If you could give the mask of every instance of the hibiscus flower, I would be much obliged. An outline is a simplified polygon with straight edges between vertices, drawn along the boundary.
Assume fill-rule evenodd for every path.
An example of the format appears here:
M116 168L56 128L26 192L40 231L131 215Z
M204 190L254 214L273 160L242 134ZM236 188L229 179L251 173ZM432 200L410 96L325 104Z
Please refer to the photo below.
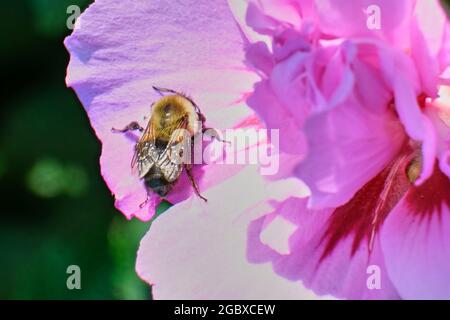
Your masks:
M263 76L247 102L269 126L273 125L274 114L283 113L296 123L286 128L285 141L301 132L307 141L307 156L297 155L298 162L291 173L307 183L311 193L308 199L292 198L280 203L265 216L253 222L249 230L249 258L255 262L272 262L275 272L293 281L299 280L319 294L330 294L342 298L450 298L449 276L450 184L448 168L450 144L448 79L449 61L448 39L450 30L446 16L437 1L321 1L292 2L282 1L275 8L270 0L248 5L245 30L271 36L249 46L246 59ZM366 8L374 4L379 8L384 25L378 30L370 30L365 23ZM279 252L266 235L270 232L277 240L282 230L273 226L296 225L285 237L289 250ZM375 270L380 279L375 288L369 283L371 270ZM294 12L288 19L278 13L283 10ZM293 153L288 146L284 151Z

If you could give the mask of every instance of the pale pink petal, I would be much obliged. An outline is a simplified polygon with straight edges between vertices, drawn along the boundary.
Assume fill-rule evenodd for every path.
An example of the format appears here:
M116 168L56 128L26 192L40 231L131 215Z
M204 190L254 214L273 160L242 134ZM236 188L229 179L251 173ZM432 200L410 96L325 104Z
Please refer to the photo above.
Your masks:
M303 299L316 297L312 293L296 283L273 274L270 264L258 265L249 263L246 258L246 245L247 227L251 219L270 208L265 200L271 197L281 200L287 197L292 191L293 184L284 182L268 185L259 174L256 168L249 167L223 183L204 192L209 201L205 204L194 199L187 200L174 206L153 222L148 233L142 240L138 253L136 269L141 278L153 285L153 296L158 299Z
M420 186L414 188L407 193L403 199L390 214L386 220L381 230L381 243L385 258L388 274L403 299L450 299L450 180L436 168L432 176Z
M216 2L213 7L208 0L167 2L131 0L127 1L98 0L80 16L77 29L64 42L71 55L66 84L74 89L84 106L97 136L102 141L101 172L116 200L116 206L129 218L135 215L144 220L150 219L154 212L154 199L141 210L138 205L146 199L145 191L141 181L131 174L130 165L135 143L139 136L131 134L126 136L112 133L111 127L120 128L134 120L145 126L151 111L150 104L159 97L152 89L152 85L171 88L189 94L199 105L206 117L208 127L230 128L250 114L247 108L231 106L237 101L242 100L242 95L251 90L255 77L244 69L243 39L225 0ZM180 183L184 189L190 189L183 179ZM179 199L186 195L171 195ZM197 170L197 175L203 170Z

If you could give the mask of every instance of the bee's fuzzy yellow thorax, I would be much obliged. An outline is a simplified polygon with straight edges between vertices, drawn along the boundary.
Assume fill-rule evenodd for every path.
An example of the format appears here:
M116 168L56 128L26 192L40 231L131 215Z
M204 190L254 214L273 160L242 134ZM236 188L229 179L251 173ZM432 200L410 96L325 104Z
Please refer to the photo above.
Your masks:
M194 105L186 98L180 95L172 95L163 97L154 104L152 110L152 117L151 121L153 122L154 128L156 135L159 139L168 141L175 130L179 128L179 125L182 120L187 117L187 124L185 128L193 135L197 133L198 129L198 117Z

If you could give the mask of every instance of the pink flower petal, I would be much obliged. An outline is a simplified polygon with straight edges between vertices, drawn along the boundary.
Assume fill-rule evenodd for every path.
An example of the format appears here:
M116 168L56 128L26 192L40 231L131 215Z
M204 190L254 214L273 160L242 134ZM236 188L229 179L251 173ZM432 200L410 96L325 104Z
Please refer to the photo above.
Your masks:
M448 28L447 16L438 0L431 0L429 1L417 1L415 12L415 18L412 22L411 31L411 51L422 82L423 91L430 97L434 98L437 96L439 76L444 69L449 65L444 63L444 59L440 59L444 53L445 45L446 28Z
M254 67L258 73L259 70L264 73L266 77L269 76L274 66L274 62L270 52L267 46L264 42L258 42L248 46L246 53L246 59L253 69Z
M301 123L287 110L280 106L279 102L275 97L268 81L263 81L255 85L254 91L247 101L248 105L254 110L265 123L266 127L269 129L279 130L280 150L286 153L300 155L304 153L306 144L305 137L301 130Z
M388 216L381 230L381 243L385 258L388 274L403 299L450 299L450 236L450 183L448 178L436 168L432 176L421 185L412 189Z
M330 294L338 298L357 299L396 299L398 295L387 274L378 238L376 240L372 252L368 253L367 242L363 243L356 252L352 253L354 234L350 235L339 243L330 255L323 257L325 250L326 242L324 237L332 210L311 211L306 208L307 199L291 198L278 204L273 212L264 217L254 220L249 227L248 236L248 258L255 263L263 263L272 262L275 271L280 275L292 281L297 281L298 285L302 283L319 295ZM271 226L272 221L276 221L275 216L286 221L285 225L297 225L295 233L289 233L289 252L281 252L276 247L280 240L281 234L272 233L272 240L264 230ZM381 270L381 289L369 289L367 283L369 276L368 267L372 265L376 265ZM263 235L265 244L261 241Z
M273 35L277 30L279 23L278 21L266 15L252 2L250 2L247 9L246 18L246 24L257 32L261 34Z
M231 128L251 113L245 107L231 107L246 91L250 91L256 76L244 70L243 39L225 0L219 1L212 7L208 0L174 2L134 1L120 2L109 0L97 0L79 18L79 26L64 42L71 56L66 83L75 90L88 114L91 124L102 144L102 155L100 160L102 175L116 199L116 206L129 218L135 216L146 221L153 216L155 199L142 209L138 208L146 196L142 182L136 177L131 175L130 165L137 135L125 135L111 133L111 127L120 128L134 120L145 126L151 111L151 103L159 97L152 89L152 85L171 88L190 94L205 114L208 126L218 128ZM171 195L178 201L189 196L189 192L183 195ZM191 187L180 180L180 191ZM203 168L206 175L208 170Z
M398 0L394 1L388 0L355 0L351 1L343 0L315 0L313 10L316 23L325 34L346 38L353 37L370 37L384 40L401 47L408 43L405 39L408 39L407 29L409 21L415 2L410 0ZM367 19L375 13L366 10L371 6L377 6L380 10L380 29L370 29L367 25Z
M309 145L309 153L304 161L298 166L297 175L302 178L311 190L309 205L312 208L338 207L351 199L356 192L383 169L400 149L405 137L402 129L398 121L390 111L375 113L364 108L354 101L348 100L345 104L330 111L314 116L306 122L305 129Z
M248 223L262 211L268 210L269 206L265 199L270 198L269 193L275 199L282 200L292 192L293 185L282 182L268 185L254 167L248 167L227 181L206 191L205 196L210 200L206 204L193 199L187 200L174 206L153 222L148 233L142 240L138 253L136 269L141 278L153 285L153 296L158 299L302 299L315 297L311 292L303 288L297 283L291 282L274 274L269 264L259 265L248 263L246 259L246 234Z
M277 100L281 102L283 107L290 112L297 122L302 123L309 112L308 97L308 87L303 85L303 80L307 70L306 69L311 67L311 63L310 54L302 52L296 52L286 59L276 65L273 70L269 79L271 89Z
M450 179L450 150L447 150L441 154L441 156L439 160L439 163L441 171L444 172Z
M351 66L354 74L355 82L354 92L359 99L362 106L370 109L375 112L382 112L386 110L392 98L392 94L391 90L383 79L383 75L380 71L379 64L374 62L378 62L378 47L371 45L365 45L363 44L358 46L358 56L353 61Z

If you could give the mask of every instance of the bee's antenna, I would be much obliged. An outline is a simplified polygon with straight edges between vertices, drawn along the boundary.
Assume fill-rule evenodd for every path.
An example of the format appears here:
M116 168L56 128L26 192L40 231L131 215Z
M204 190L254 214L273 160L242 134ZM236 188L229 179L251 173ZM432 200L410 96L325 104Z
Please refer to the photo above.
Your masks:
M177 92L171 89L163 88L155 86L152 86L152 88L156 91L162 96L165 94L163 93L169 93L178 94Z
M161 90L159 90L159 88L155 86L152 86L152 88L162 96L164 95L162 93Z

